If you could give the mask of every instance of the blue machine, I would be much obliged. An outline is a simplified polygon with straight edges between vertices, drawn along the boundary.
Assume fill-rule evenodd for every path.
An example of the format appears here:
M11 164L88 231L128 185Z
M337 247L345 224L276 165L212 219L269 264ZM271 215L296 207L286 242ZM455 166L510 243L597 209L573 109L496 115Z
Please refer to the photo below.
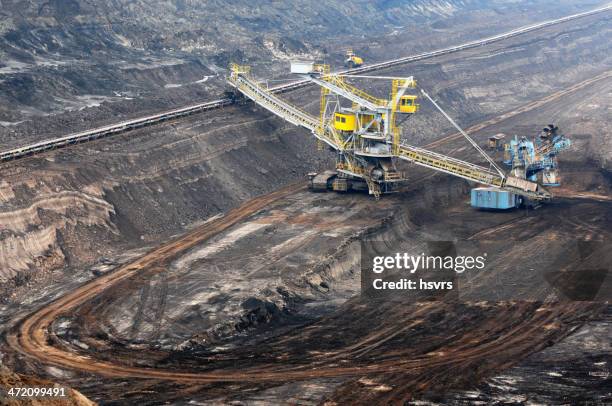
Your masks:
M524 137L519 140L516 135L506 146L507 155L503 163L514 168L524 168L525 172L522 177L531 181L537 181L537 173L534 164L537 165L538 161L536 161L536 150L533 142Z
M562 151L568 149L571 145L571 141L558 132L558 127L551 124L542 130L539 136L532 140L524 136L520 138L516 136L505 147L504 164L511 166L511 175L518 178L538 182L538 176L542 176L540 182L543 186L560 186L557 155ZM471 190L471 205L475 208L505 210L520 206L524 201L523 197L503 189L491 187L480 187Z
M516 136L510 143L505 145L505 156L504 163L512 168L513 175L533 181L537 181L538 174L541 173L541 183L545 186L560 186L557 155L562 151L568 149L571 145L571 141L558 132L558 127L551 124L542 130L539 136L534 140L530 140L525 137L521 137L520 139Z
M479 187L471 190L471 205L478 208L485 209L508 210L520 206L522 200L520 196L508 191L492 187Z

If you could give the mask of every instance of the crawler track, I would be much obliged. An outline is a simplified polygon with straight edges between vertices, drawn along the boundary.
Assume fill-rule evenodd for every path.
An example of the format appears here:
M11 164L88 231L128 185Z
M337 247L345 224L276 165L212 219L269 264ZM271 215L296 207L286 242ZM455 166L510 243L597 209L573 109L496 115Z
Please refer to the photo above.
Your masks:
M224 98L163 112L114 124L43 141L9 150L0 152L0 163L19 159L43 153L47 151L121 134L134 130L199 113L216 109L232 104L231 99ZM382 62L353 69L340 71L339 73L357 74L375 71L412 62L431 58L481 46L500 41L558 24L612 10L612 4L601 8L519 28L497 35L445 48L419 54ZM271 90L276 93L282 93L308 86L310 81L302 80L275 87Z

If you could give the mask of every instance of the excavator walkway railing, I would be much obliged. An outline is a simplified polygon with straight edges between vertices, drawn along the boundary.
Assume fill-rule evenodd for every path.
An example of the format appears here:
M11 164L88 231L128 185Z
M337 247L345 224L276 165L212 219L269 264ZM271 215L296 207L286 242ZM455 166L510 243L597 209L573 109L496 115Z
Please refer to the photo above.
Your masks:
M504 183L504 179L498 173L491 171L486 168L464 161L410 145L400 144L398 157L419 165L440 171L472 181L492 186L502 187Z
M344 143L335 134L325 129L318 118L276 96L271 90L266 88L250 77L248 68L233 64L231 68L231 73L228 82L248 98L267 110L287 121L295 125L303 127L311 131L317 138L326 143L335 149L340 150L344 149Z

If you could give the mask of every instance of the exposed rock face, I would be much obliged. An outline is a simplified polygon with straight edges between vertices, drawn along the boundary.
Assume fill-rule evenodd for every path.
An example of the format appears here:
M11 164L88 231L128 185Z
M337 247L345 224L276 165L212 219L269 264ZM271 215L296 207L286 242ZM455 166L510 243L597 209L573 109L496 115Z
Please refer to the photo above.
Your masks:
M316 150L315 143L309 135L252 106L236 106L94 143L3 166L0 184L0 242L1 262L0 283L26 284L30 279L29 273L92 264L130 248L156 243L194 223L215 215L249 198L300 178L308 172L331 165L331 155ZM570 28L552 27L528 38L517 38L504 44L494 44L485 52L477 50L397 68L389 74L414 74L422 86L442 100L445 108L463 125L508 110L599 73L610 63L606 47L610 33L606 18L599 17L573 22ZM577 104L578 119L557 110L550 111L549 118L570 134L588 132L595 135L606 112L599 93L593 93L587 101ZM424 101L421 112L404 124L404 139L413 144L424 144L449 130L448 123ZM606 165L609 149L596 147L600 136L575 138L579 149ZM319 108L317 89L306 89L284 96L313 111ZM507 130L531 135L538 127L526 126ZM554 50L542 57L541 48ZM577 171L574 180L584 179L584 175ZM581 71L567 68L581 64ZM383 96L385 89L372 88ZM563 160L574 159L568 154Z
M92 253L96 244L96 232L111 240L118 231L111 218L115 214L113 205L104 199L103 183L97 185L87 184L85 173L66 168L63 174L56 172L46 173L44 177L35 171L25 171L21 168L6 168L3 172L3 182L0 205L0 285L17 286L27 285L35 274L64 267L71 257L75 260L70 263L77 266L95 259ZM88 238L83 238L83 233L88 234ZM73 258L72 253L80 253ZM2 299L8 298L3 294Z
M30 279L29 272L40 273L70 265L76 267L97 262L126 249L160 241L194 223L220 213L248 198L272 190L280 185L304 176L310 170L320 167L329 157L318 152L311 138L293 128L280 126L276 120L253 110L233 107L210 117L194 117L176 124L178 128L162 126L137 135L133 134L121 139L130 147L113 142L98 144L94 150L64 150L50 159L37 159L3 168L0 213L0 282L9 286L26 284Z
M0 258L0 269L3 269L3 279L14 275L6 274L7 271L19 271L26 270L30 260L44 256L47 252L51 252L50 256L59 256L60 264L63 257L62 252L57 250L55 234L58 229L64 229L69 225L73 226L78 222L85 226L99 225L112 227L109 216L115 211L108 202L84 193L64 191L53 195L42 195L28 207L11 211L6 211L0 214L0 220L5 228L14 235L3 239ZM29 240L22 237L29 232L33 233L31 241L35 244L28 244ZM54 219L57 221L43 221L48 219ZM77 214L74 216L67 216L71 213Z

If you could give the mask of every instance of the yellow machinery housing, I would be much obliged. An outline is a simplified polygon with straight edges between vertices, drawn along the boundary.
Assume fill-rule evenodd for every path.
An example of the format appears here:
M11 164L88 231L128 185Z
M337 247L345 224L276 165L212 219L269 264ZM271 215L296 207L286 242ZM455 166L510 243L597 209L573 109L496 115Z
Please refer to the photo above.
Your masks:
M376 122L370 123L375 120L374 115L368 114L345 112L334 112L334 128L337 130L347 132L353 132L363 127L370 126L370 131L380 131L379 127ZM386 114L382 114L383 121Z
M350 132L355 131L356 127L356 120L354 114L348 114L340 113L336 112L334 116L335 116L334 121L334 128L337 130Z
M404 113L414 113L419 110L418 109L419 105L416 102L417 96L415 95L405 95L401 97L398 105L399 109L398 111Z

